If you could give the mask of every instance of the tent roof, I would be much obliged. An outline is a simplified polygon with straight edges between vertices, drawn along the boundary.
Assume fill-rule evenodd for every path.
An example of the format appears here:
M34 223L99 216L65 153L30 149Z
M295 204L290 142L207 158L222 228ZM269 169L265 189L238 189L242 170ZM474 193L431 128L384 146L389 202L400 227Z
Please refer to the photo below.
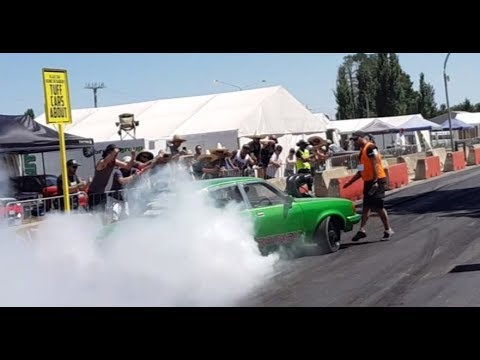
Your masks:
M366 126L374 120L374 118L366 118L362 119L358 119L340 120L330 120L327 125L327 129L334 129L338 130L342 134L347 134L352 133L361 129L361 128Z
M329 129L338 129L342 133L346 134L361 130L367 132L376 132L368 130L377 130L379 132L385 131L391 127L393 127L392 131L388 132L396 132L402 128L406 130L414 131L423 130L434 128L438 129L438 125L423 118L422 114L413 114L411 115L407 115L387 117L356 119L331 121L327 124ZM379 128L369 128L374 121L378 121L375 124L381 127ZM380 124L388 124L388 126L382 125ZM381 126L386 128L382 130ZM364 128L369 127L368 129Z
M473 128L473 125L468 124L456 118L452 118L454 119L451 119L452 130L456 130L471 129ZM449 122L448 118L447 120L443 122L440 126L441 127L439 130L450 130Z
M375 119L366 126L360 129L362 131L366 133L376 134L389 133L397 132L398 131L396 127L382 120L377 118L378 119Z
M465 123L473 125L479 125L480 123L480 112L475 112L455 111L451 111L451 115L452 119L457 119ZM448 112L445 113L431 119L429 120L433 122L434 122L438 124L441 124L447 120L448 120Z
M405 130L415 131L433 129L439 129L439 125L435 123L425 119L420 115L416 115L412 117L409 120L404 123L400 124L400 128L402 128Z
M467 124L473 125L477 125L480 124L480 112L457 112L455 118Z
M28 116L24 115L0 115L0 153L29 153L55 151L59 149L59 139L58 132L46 126L39 124ZM67 149L83 148L93 145L93 140L65 133L65 137Z
M176 133L185 135L232 130L238 130L239 137L257 134L275 134L279 135L291 133L302 134L326 132L326 122L316 117L286 90L280 86L257 89L199 96L168 99L98 108L72 110L73 124L66 130L77 135L93 137L97 141L104 141L115 140L119 138L115 124L118 120L118 115L125 113L132 113L140 124L137 129L136 138L163 139L171 136ZM44 114L37 119L41 122L45 120Z

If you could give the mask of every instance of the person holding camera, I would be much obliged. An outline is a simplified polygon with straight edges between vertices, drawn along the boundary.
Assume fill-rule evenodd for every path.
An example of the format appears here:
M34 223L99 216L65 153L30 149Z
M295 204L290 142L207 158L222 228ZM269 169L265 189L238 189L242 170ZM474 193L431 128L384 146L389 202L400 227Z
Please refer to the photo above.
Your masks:
M352 239L352 241L357 241L367 236L365 228L367 222L371 211L377 212L384 226L384 233L381 240L389 240L394 233L390 226L387 212L384 206L384 200L387 183L386 173L382 163L382 157L378 150L377 146L368 139L368 135L357 131L352 138L360 148L359 163L356 175L344 185L345 189L361 178L364 180L363 203L363 207L361 227L357 234Z

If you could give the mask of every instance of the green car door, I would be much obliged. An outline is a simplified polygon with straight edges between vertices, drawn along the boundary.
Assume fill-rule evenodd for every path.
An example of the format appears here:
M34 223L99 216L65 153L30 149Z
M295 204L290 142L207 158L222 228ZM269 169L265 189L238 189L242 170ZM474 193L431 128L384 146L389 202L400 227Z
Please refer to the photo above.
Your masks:
M255 222L255 237L260 246L265 246L286 244L290 244L302 238L304 226L301 207L289 198L267 183L262 182L257 183L239 184L242 193L247 202L247 208Z

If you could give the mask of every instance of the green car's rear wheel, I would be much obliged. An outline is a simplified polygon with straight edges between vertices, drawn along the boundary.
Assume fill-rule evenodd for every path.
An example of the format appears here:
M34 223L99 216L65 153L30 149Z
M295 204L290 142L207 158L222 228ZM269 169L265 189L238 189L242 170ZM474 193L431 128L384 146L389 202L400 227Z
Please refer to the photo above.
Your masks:
M340 219L336 217L326 217L322 222L318 228L315 234L315 241L319 247L322 254L326 254L335 252L339 250L340 246L342 226L340 225L342 224Z

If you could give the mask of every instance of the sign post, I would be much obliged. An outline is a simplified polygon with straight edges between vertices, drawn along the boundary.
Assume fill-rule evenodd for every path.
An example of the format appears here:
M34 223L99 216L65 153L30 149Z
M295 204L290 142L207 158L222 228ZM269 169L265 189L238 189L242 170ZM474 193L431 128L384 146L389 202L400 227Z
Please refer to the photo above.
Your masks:
M49 124L58 124L59 140L61 159L62 177L64 200L64 208L67 213L70 213L69 184L66 162L67 162L64 128L65 124L72 124L71 108L69 92L67 71L59 69L46 69L42 69L44 90L45 94L45 106L46 122Z

